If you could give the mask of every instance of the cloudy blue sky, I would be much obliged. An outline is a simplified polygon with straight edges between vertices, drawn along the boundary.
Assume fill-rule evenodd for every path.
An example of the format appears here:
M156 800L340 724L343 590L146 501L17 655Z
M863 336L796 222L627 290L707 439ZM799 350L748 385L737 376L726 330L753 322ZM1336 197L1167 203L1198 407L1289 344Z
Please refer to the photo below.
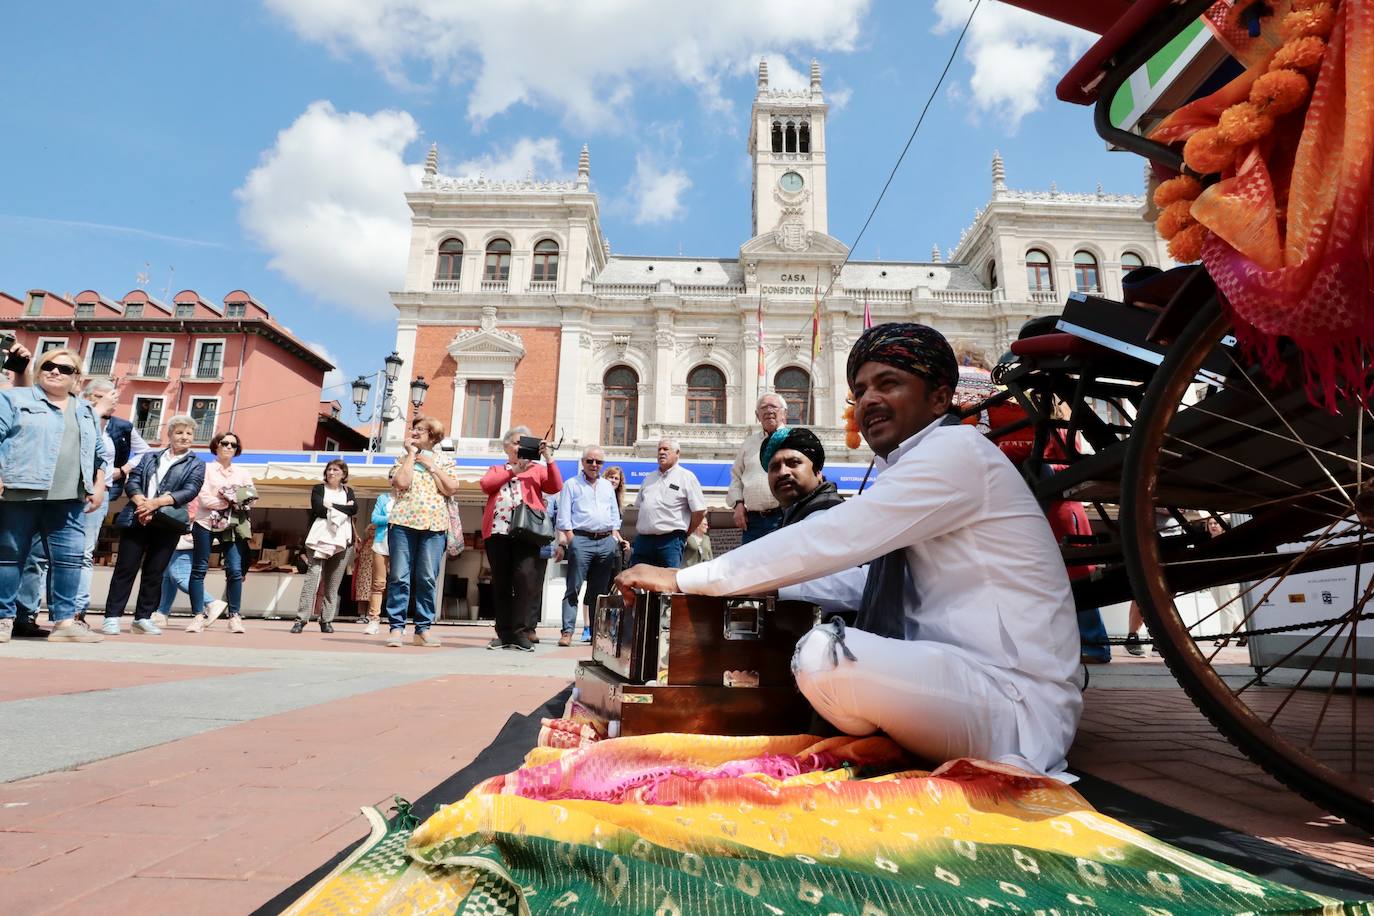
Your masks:
M669 4L640 0L246 0L236 3L162 0L130 4L77 2L15 5L5 14L9 53L0 59L0 110L5 112L6 141L0 149L0 290L98 291L118 299L145 273L154 296L190 287L216 301L233 288L248 289L281 320L340 364L341 379L375 369L394 337L388 291L400 287L408 228L403 192L415 184L430 142L439 145L442 172L497 177L570 176L582 143L588 143L606 233L620 253L731 256L749 233L750 181L745 146L758 56L768 56L774 84L801 83L812 56L821 60L829 101L830 231L852 243L972 7L967 0L750 0ZM1139 193L1140 160L1106 150L1091 132L1090 112L1053 101L1053 85L1090 37L990 0L984 0L953 70L856 257L926 260L934 243L950 248L989 192L989 157L1000 147L1012 186Z

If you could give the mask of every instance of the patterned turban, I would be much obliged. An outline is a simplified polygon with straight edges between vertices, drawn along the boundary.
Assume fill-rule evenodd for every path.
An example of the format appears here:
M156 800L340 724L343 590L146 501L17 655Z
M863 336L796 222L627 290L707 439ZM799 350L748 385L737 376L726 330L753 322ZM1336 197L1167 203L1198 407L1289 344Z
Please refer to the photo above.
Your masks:
M851 349L846 368L847 380L852 390L858 370L863 364L874 360L921 377L935 387L947 384L952 389L957 387L959 379L959 365L953 350L943 335L931 327L916 323L887 323L874 326L865 331Z
M762 442L760 448L760 462L766 472L772 459L778 451L785 449L795 450L807 456L818 474L823 468L825 459L824 447L818 437L809 429L802 427L790 427L782 426Z

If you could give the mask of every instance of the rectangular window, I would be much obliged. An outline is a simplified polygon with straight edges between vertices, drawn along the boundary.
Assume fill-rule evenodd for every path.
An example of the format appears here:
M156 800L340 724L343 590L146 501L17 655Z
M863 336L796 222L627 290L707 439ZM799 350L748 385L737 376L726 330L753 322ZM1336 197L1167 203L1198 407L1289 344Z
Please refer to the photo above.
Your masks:
M45 298L45 294L32 294L29 298L25 313L26 316L37 316L41 314L44 306Z
M462 436L466 438L491 439L499 438L501 434L500 429L504 385L502 381L483 381L469 380L466 386Z
M231 318L241 318L245 317L246 313L247 304L242 302L228 303L226 307L226 317Z
M91 303L78 303L75 307L74 317L78 319L94 318L95 305Z
M67 340L64 338L40 338L38 344L37 353L40 355L49 351L67 347Z
M126 305L124 311L125 318L142 318L144 307L142 303L132 303Z
M150 443L157 443L162 417L162 398L136 397L134 403L133 422L136 429L143 438Z
M91 376L112 375L117 348L117 343L113 341L100 341L92 344L88 364L87 374Z
M190 403L189 415L197 422L195 441L207 442L214 436L215 426L217 418L218 398L193 398Z
M339 444L336 440L326 437L324 444L324 451L329 452L338 452L340 449Z
M168 375L171 359L172 343L164 341L149 341L146 346L142 376L165 379Z
M181 319L194 317L195 304L188 304L178 303L175 308L175 317Z
M201 344L199 348L196 369L196 377L204 379L217 379L221 377L224 345L222 342L206 342Z

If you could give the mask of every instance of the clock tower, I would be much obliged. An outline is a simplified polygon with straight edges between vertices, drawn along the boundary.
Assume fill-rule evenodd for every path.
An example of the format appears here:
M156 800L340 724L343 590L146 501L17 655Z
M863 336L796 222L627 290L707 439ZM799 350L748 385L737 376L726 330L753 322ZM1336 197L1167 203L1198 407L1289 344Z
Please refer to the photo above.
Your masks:
M827 207L825 123L828 108L823 97L819 62L812 61L808 88L793 90L772 88L769 84L767 61L760 59L756 97L753 106L748 151L753 163L752 209L752 236L773 233L781 249L799 251L807 249L811 233L828 234Z

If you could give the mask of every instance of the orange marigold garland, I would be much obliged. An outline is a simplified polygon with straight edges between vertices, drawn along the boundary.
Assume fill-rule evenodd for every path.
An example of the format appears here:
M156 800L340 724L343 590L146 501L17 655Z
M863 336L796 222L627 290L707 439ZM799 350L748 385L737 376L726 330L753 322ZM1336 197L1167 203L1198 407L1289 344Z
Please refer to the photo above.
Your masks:
M846 446L851 450L859 448L861 444L861 437L858 422L855 416L855 403L850 399L842 414L846 428Z
M1335 5L1329 0L1295 0L1279 26L1284 43L1268 62L1268 72L1255 79L1247 98L1221 112L1217 126L1198 129L1184 142L1183 157L1188 168L1201 175L1220 173L1234 166L1239 149L1258 141L1273 131L1276 118L1300 108L1309 99L1312 87L1308 78L1300 71L1312 69L1321 63L1335 20ZM1192 218L1189 208L1202 191L1202 185L1191 177L1182 176L1163 182L1156 190L1154 201L1162 210L1155 224L1160 236L1168 240L1171 257L1187 263L1199 259L1206 230ZM1239 0L1227 14L1232 25L1270 17L1267 7Z

